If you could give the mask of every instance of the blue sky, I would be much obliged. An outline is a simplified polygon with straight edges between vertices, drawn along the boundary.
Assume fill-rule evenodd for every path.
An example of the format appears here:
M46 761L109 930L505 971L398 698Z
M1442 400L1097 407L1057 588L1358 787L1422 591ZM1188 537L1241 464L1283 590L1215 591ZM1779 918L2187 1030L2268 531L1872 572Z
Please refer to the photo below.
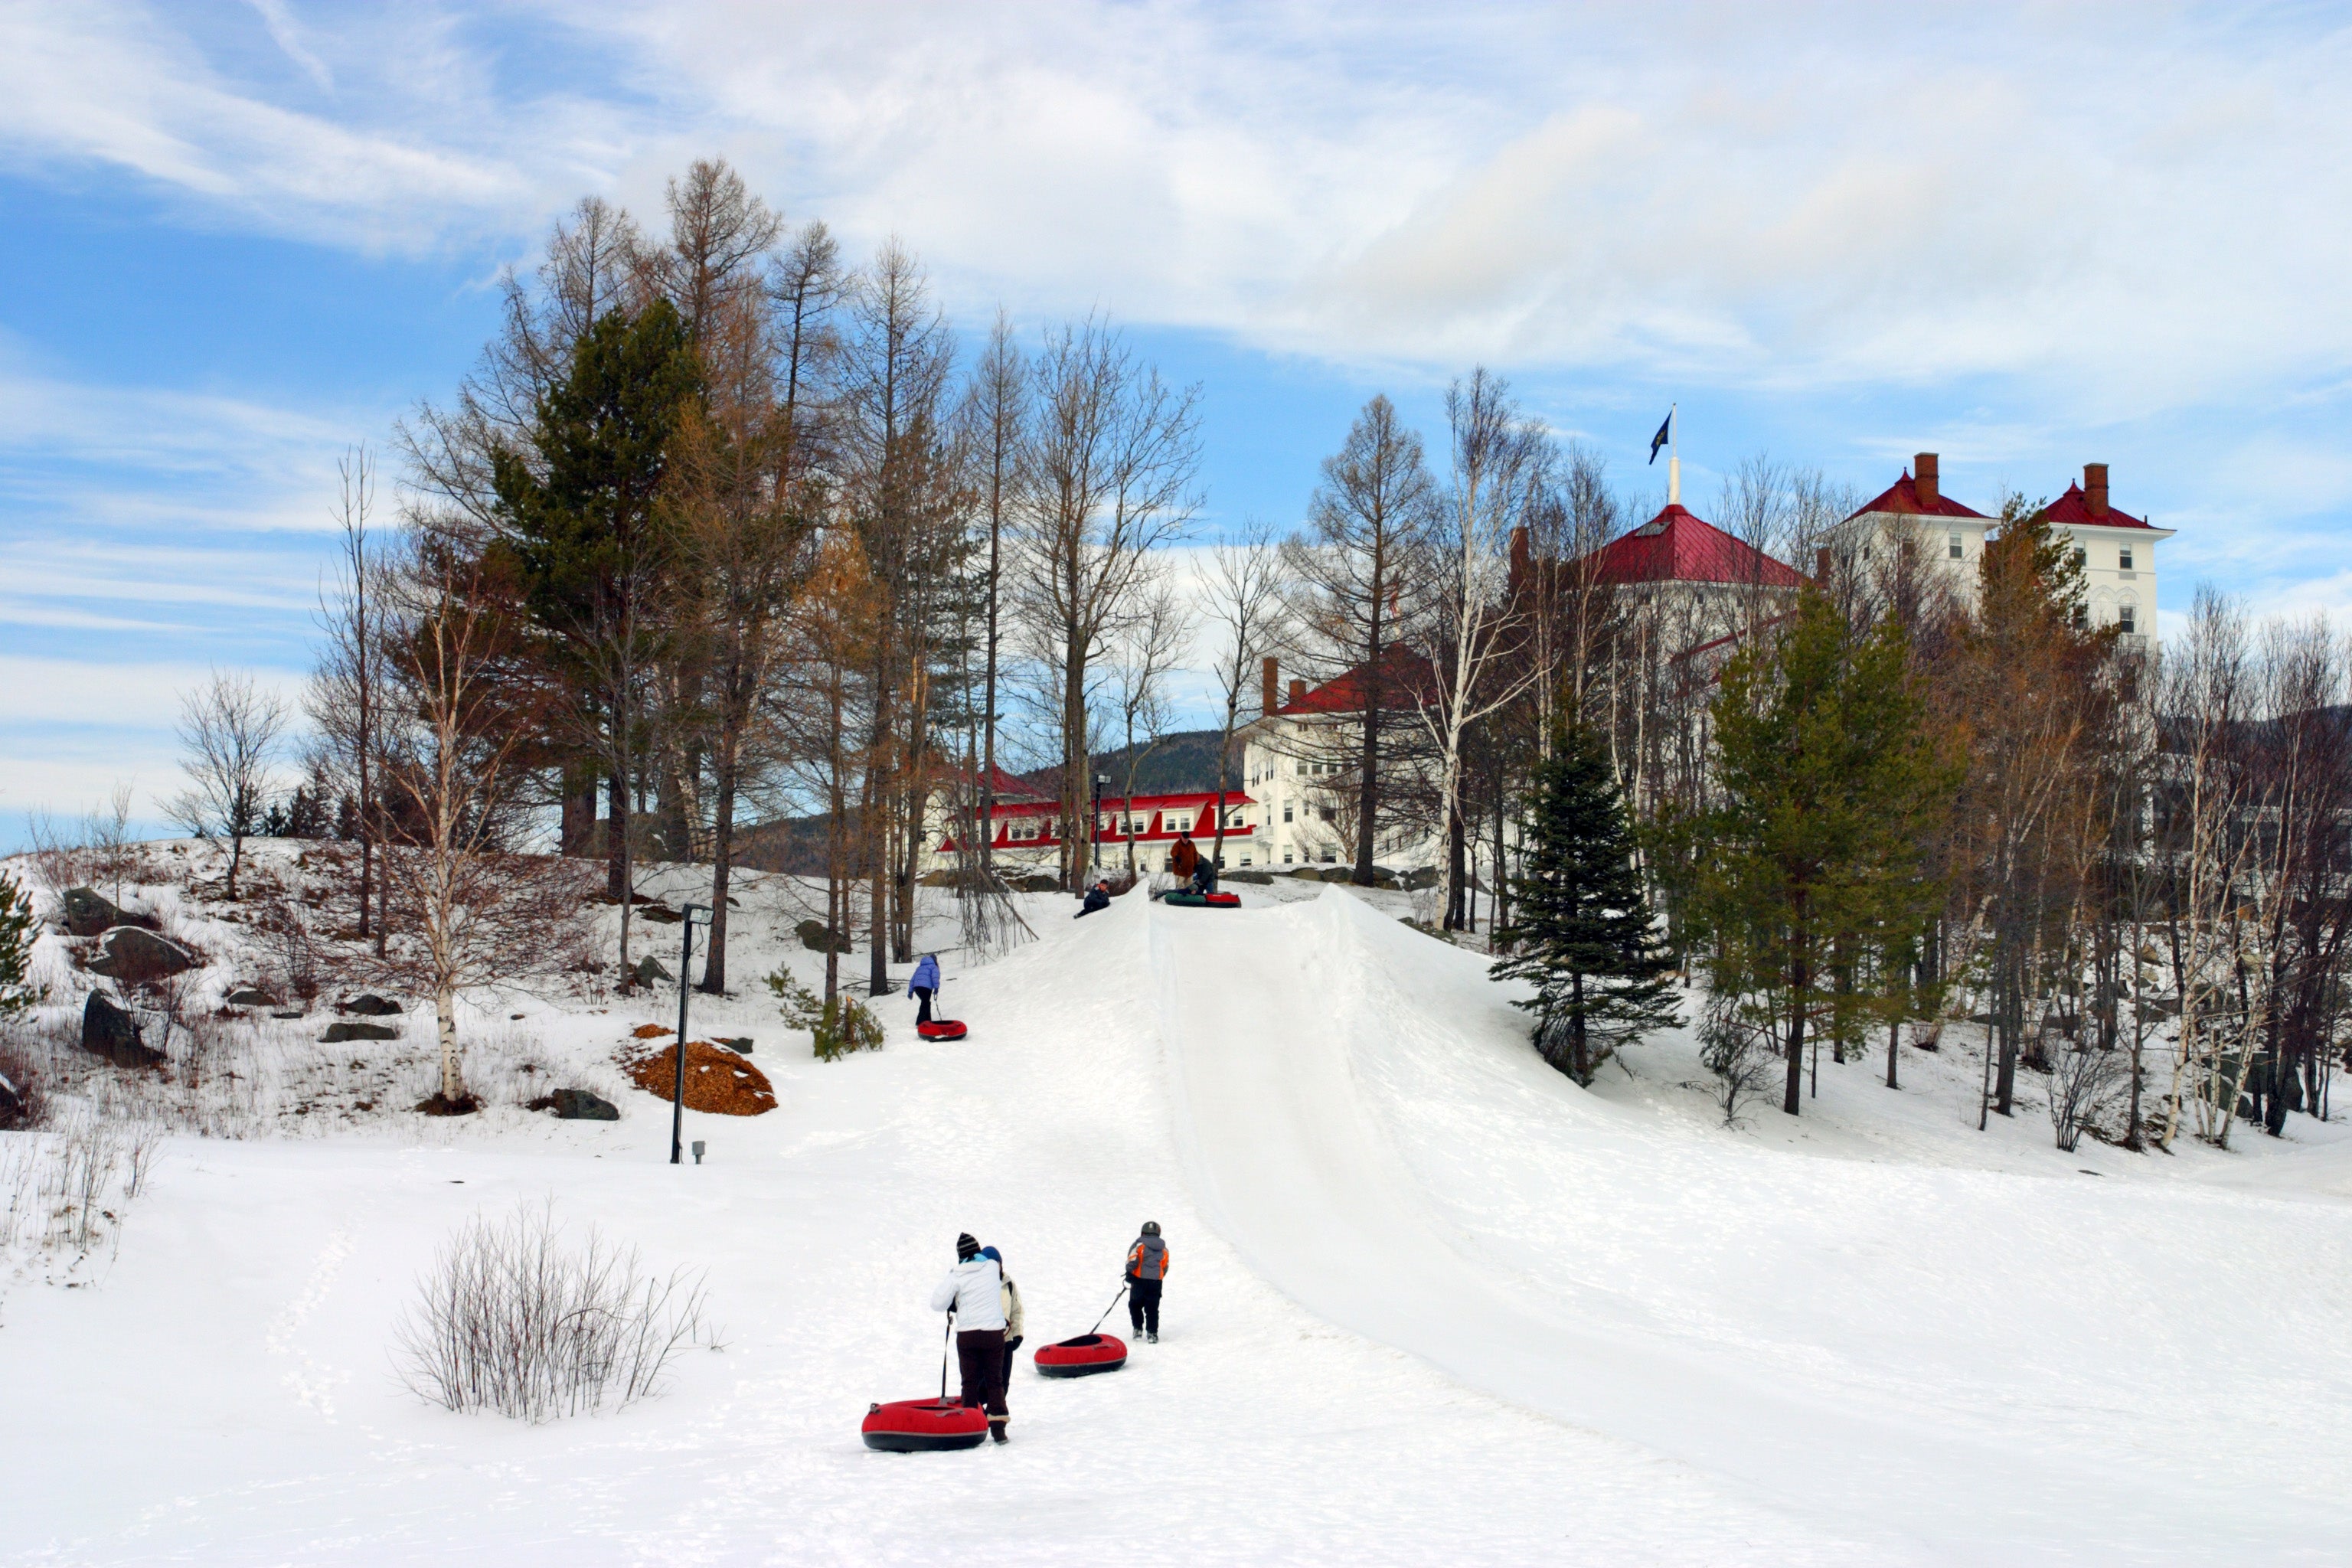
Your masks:
M2201 578L2269 610L2352 612L2352 19L2339 7L1379 6L562 5L86 4L0 5L0 847L39 808L75 816L125 779L151 801L173 788L177 693L217 663L299 687L341 452L384 441L404 408L447 395L491 328L498 269L528 265L552 218L591 192L658 222L662 181L697 155L724 153L790 218L824 217L856 255L896 233L920 253L952 315L976 327L1002 302L1030 327L1099 308L1204 399L1209 531L1251 512L1289 524L1359 404L1385 389L1433 434L1445 379L1485 362L1639 488L1648 433L1679 402L1688 500L1705 514L1721 472L1759 450L1874 493L1916 449L1940 450L1948 491L1989 508L2004 489L2054 494L2090 459L2111 463L2117 503L2181 531L2159 555L2162 610L2176 615Z

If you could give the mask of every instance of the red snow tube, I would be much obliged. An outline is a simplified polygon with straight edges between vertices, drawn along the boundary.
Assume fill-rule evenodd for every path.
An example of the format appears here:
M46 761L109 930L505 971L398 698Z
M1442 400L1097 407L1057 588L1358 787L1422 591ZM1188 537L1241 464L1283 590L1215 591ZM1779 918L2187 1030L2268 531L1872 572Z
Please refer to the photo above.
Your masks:
M1199 894L1171 892L1162 896L1161 903L1180 907L1239 908L1241 901L1236 894L1223 893Z
M1038 1373L1050 1377L1076 1377L1117 1370L1124 1365L1128 1354L1126 1343L1115 1336L1090 1333L1046 1345L1034 1352L1034 1360Z
M962 1021L939 1020L927 1023L918 1023L917 1027L919 1037L930 1040L952 1040L965 1037L968 1028Z
M988 1423L984 1410L939 1399L920 1399L872 1405L861 1428L867 1447L889 1452L920 1452L976 1447L988 1439Z

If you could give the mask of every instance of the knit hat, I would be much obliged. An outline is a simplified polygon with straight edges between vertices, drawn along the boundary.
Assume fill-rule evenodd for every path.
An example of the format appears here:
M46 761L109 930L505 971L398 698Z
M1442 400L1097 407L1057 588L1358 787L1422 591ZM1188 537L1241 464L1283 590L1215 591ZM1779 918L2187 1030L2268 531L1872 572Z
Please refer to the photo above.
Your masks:
M956 1241L957 1258L960 1262L970 1259L979 1252L980 1245L970 1233L961 1233Z

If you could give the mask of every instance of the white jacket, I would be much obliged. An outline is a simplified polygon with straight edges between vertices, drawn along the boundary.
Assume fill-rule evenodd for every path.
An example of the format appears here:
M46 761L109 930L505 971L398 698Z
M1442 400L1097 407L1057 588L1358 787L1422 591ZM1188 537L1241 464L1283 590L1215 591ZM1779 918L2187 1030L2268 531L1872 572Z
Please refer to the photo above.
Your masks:
M978 1256L956 1265L934 1291L931 1300L932 1311L954 1310L959 1331L1001 1330L1006 1326L1001 1301L1002 1275L998 1265L992 1259Z

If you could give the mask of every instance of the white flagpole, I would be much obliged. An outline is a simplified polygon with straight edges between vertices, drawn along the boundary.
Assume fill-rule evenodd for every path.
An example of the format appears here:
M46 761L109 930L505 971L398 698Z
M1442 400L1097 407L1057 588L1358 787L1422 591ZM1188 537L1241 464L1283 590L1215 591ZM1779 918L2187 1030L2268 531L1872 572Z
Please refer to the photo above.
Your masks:
M1668 426L1670 453L1669 474L1669 505L1679 504L1678 404L1671 404Z

